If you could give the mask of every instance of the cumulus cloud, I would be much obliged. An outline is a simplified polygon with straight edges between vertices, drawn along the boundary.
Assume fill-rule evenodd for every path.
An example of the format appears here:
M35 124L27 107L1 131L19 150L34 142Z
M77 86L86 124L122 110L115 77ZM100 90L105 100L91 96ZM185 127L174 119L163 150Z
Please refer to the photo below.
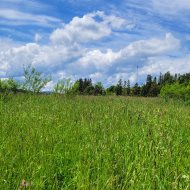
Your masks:
M102 38L110 35L114 29L120 29L126 27L127 24L125 20L119 17L112 15L108 16L103 13L105 12L98 11L98 12L86 14L82 18L78 17L74 17L70 23L66 24L61 28L55 30L50 37L51 41L55 43L63 43L86 42L95 40L99 40Z
M116 79L120 77L127 77L132 79L130 80L134 80L134 69L136 66L136 62L141 60L145 66L141 68L146 72L152 70L148 70L150 61L150 57L157 57L164 53L170 52L179 48L179 40L175 38L172 34L166 34L165 38L161 39L151 39L134 42L116 52L111 49L108 49L104 51L97 49L91 50L78 45L76 46L72 45L72 46L57 45L53 44L47 45L40 45L37 43L30 43L23 45L16 45L12 47L7 41L7 48L1 49L0 54L0 62L2 63L0 67L0 73L1 77L4 77L22 75L22 69L23 65L31 64L35 67L43 71L47 74L57 73L57 78L63 78L62 73L66 76L74 76L83 77L81 76L91 77L97 80L101 78L110 81L111 79L105 78L111 75ZM157 66L153 72L157 69L158 72ZM172 66L175 67L175 64Z
M127 64L127 62L131 63L135 63L137 59L138 60L142 59L142 58L146 59L151 56L157 56L162 54L166 54L171 51L179 49L180 45L180 41L174 37L171 33L167 33L163 39L156 39L156 38L145 40L141 40L130 44L126 47L117 52L115 52L110 49L109 49L105 52L101 52L99 49L95 50L86 52L86 54L78 60L77 61L77 65L82 66L80 67L86 68L95 66L98 70L104 69L115 64L117 69L118 67L118 63L122 62L123 64Z
M139 65L139 74L141 78L148 73L152 74L154 73L165 72L169 70L173 72L177 71L184 72L185 65L189 67L190 65L188 60L190 56L189 55L184 58L171 58L170 54L180 49L180 41L170 33L166 33L164 37L160 38L156 37L132 42L129 44L116 51L110 48L101 48L98 46L92 48L82 42L101 41L102 38L109 37L113 33L127 28L126 20L113 15L107 15L102 12L97 12L93 13L90 13L80 18L78 17L73 18L71 22L63 26L63 28L55 30L50 35L50 42L43 45L39 43L41 36L37 34L35 36L35 43L17 44L10 40L0 40L0 77L19 76L21 77L23 72L23 65L31 64L36 68L46 74L51 74L54 81L50 84L48 88L54 84L56 80L63 78L71 78L76 80L80 77L89 77L96 81L102 80L104 84L113 83L122 78L126 80L129 79L133 82L137 81L136 72L135 72L137 64Z
M66 64L68 64L71 60L76 58L77 57L81 54L81 51L77 50L77 47L69 47L69 48L62 46L56 46L40 45L36 43L29 43L27 44L14 47L11 47L5 50L1 50L0 54L1 70L2 72L3 70L4 75L8 76L21 75L23 69L23 65L26 65L31 64L32 66L37 68L47 74L56 71L56 72L62 69L65 69Z
M169 71L173 74L178 73L184 73L189 71L190 69L190 54L188 54L183 57L179 57L175 58L167 56L161 57L153 57L149 58L147 64L143 66L141 71L140 72L141 75L144 75L148 73L157 74L160 72L164 72Z
M114 52L110 49L109 49L105 52L101 52L101 51L97 49L95 50L89 51L84 54L75 64L84 68L92 67L94 66L97 68L95 69L103 70L107 67L109 67L115 61L119 58L120 58L120 52Z
M165 39L159 39L155 38L147 40L142 40L135 42L132 43L121 51L122 56L128 56L126 57L137 56L142 56L144 55L149 56L156 55L164 53L166 53L169 51L175 50L179 48L180 46L180 41L174 37L171 33L167 33L165 36Z

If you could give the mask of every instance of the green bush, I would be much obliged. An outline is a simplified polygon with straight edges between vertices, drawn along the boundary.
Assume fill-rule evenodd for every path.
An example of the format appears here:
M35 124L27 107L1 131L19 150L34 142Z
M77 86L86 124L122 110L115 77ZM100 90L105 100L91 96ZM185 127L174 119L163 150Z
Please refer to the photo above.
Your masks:
M172 84L168 84L162 87L161 91L160 93L161 97L168 98L175 98L185 100L190 100L190 86L189 84L187 85L176 83Z
M19 87L19 84L11 78L10 78L6 80L1 80L0 78L0 92L4 93L8 93L11 92L15 93Z

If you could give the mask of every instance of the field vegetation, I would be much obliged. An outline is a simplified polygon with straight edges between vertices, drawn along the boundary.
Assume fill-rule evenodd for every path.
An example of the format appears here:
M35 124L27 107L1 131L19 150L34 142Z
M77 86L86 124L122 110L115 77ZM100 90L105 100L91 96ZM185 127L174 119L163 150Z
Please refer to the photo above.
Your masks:
M184 190L190 188L190 151L189 147L190 143L190 107L181 102L170 100L166 101L160 98L143 98L127 97L105 96L81 96L67 97L55 94L49 95L13 94L0 97L0 189L31 189L38 190L42 189L46 190L71 189L111 189L115 190L120 189L151 189L179 189Z
M154 189L177 189L186 190L190 189L190 105L190 73L172 76L168 71L165 75L160 74L159 79L148 74L145 83L140 87L137 82L132 88L129 81L118 80L118 84L105 88L100 81L94 84L91 79L80 79L72 83L70 79L60 80L55 85L52 92L41 92L51 80L51 76L45 76L30 66L24 67L24 80L19 82L11 78L6 80L0 80L0 185L0 189L21 190L25 189L40 190L85 189L83 190L95 189L112 190L137 189L141 190Z

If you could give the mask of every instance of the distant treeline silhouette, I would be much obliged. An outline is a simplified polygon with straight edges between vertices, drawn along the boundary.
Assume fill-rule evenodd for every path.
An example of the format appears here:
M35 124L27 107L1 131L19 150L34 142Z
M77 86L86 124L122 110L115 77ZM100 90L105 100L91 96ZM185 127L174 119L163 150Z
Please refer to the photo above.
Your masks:
M189 99L190 95L190 73L182 74L178 74L172 75L169 71L164 74L160 73L159 77L154 77L148 73L145 83L142 85L135 83L132 87L129 80L124 80L120 79L116 85L112 85L107 88L104 88L101 82L93 83L91 79L83 78L78 79L75 83L71 83L71 79L59 80L51 93L69 95L92 95L96 96L101 95L133 96L152 97L156 97L160 95L164 97L175 97L183 99ZM51 77L44 76L34 68L30 66L24 67L24 79L22 83L17 82L12 78L5 80L0 80L0 92L3 93L19 93L17 92L24 93L41 93L42 89L46 86L47 83L51 81Z

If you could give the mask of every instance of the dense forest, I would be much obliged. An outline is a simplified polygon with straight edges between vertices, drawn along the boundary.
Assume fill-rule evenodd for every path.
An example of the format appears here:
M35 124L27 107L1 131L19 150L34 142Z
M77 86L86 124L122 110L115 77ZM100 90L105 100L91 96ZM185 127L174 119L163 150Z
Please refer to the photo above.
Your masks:
M135 83L132 87L129 80L124 80L120 79L117 84L109 86L108 88L104 88L101 82L96 82L98 83L93 84L92 80L87 78L83 79L81 78L72 84L70 79L63 80L59 80L55 86L52 92L56 94L75 95L95 95L93 96L102 95L130 96L155 97L159 96L173 98L178 98L186 100L190 99L190 73L182 74L177 74L173 75L169 72L164 74L160 73L159 77L154 77L148 73L145 83L142 85ZM30 92L31 93L43 93L42 90L46 85L47 83L51 81L51 77L46 77L44 76L34 68L31 68L31 66L27 66L29 67L24 68L24 81L20 82L16 81L12 78L5 80L0 80L0 93L16 93L21 92L26 93Z

